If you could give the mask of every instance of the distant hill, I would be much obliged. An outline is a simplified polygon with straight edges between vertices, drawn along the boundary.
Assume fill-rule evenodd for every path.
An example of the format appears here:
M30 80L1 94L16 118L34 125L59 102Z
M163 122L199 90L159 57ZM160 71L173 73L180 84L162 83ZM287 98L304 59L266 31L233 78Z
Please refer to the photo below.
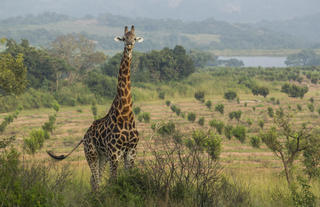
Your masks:
M320 13L316 13L318 14L315 14L303 17L295 18L290 20L282 21L263 21L256 24L255 25L256 28L263 27L263 28L267 28L271 30L289 34L300 39L303 39L308 40L311 42L316 43L317 47L319 47L320 45Z
M145 51L155 49L160 49L164 47L173 47L178 44L183 46L188 49L212 50L213 49L289 49L310 47L311 42L302 39L295 35L271 28L266 24L265 28L259 25L243 24L233 24L222 21L218 21L213 18L195 22L185 22L180 20L166 19L131 18L109 14L100 15L99 17L88 16L81 18L75 18L54 13L45 13L37 16L31 15L23 17L10 18L0 21L0 37L13 38L17 40L22 39L28 39L33 45L42 46L46 46L59 35L70 33L82 33L90 39L97 41L99 49L110 51L119 49L119 45L113 41L113 37L123 33L123 26L133 24L136 26L138 34L144 36L145 43L137 45L137 49Z

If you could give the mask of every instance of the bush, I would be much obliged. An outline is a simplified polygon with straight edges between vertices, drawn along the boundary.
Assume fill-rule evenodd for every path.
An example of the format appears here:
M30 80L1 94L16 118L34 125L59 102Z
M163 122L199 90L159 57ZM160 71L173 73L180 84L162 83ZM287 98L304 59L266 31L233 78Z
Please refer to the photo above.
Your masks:
M269 117L272 118L274 116L274 112L272 107L269 107L267 108Z
M159 128L157 129L157 133L158 133L163 136L166 135L172 135L175 131L175 124L171 121L169 121L169 122L161 124Z
M297 109L300 111L302 111L302 106L299 104L297 104Z
M252 136L250 139L250 143L252 147L256 148L260 148L261 142L261 138L257 136Z
M204 126L205 120L205 118L204 117L200 117L198 121L198 123L200 126Z
M244 143L246 138L246 128L243 126L235 126L237 127L233 128L232 132L233 136L237 138L241 143Z
M92 102L91 106L91 110L93 115L94 120L98 119L97 118L97 114L98 110L95 102Z
M65 166L61 169L63 170L55 169L51 165L31 164L27 162L21 163L18 152L12 148L10 151L1 152L0 159L0 190L0 200L2 206L22 206L26 207L43 206L64 206L64 202L66 195L64 189L67 183L70 183L71 173Z
M221 121L213 120L212 119L209 123L210 126L215 128L217 132L221 135L224 127L224 123Z
M212 104L212 103L209 99L208 102L207 100L205 104L209 110L210 108L211 110Z
M227 91L229 92L224 93L224 98L230 101L235 99L237 96L236 92L232 91Z
M161 99L165 99L165 92L164 91L160 91L158 94L158 97Z
M314 105L312 104L308 104L307 106L310 112L314 112Z
M196 118L196 114L192 112L189 112L187 118L189 121L194 122Z
M134 107L133 110L133 111L135 115L139 115L140 111L141 113L141 108L137 106L138 107Z
M224 114L224 105L222 104L217 104L215 107L215 111L220 112L222 114Z
M150 113L148 112L143 112L142 115L143 119L145 123L149 123L150 121Z
M196 91L194 95L195 99L197 99L199 101L204 102L204 98L205 96L204 91Z
M265 124L264 120L259 120L258 123L259 126L262 130L264 128L264 124Z
M232 120L234 117L239 123L242 113L242 111L240 110L238 111L234 111L229 113L229 118Z
M167 104L165 105L169 107L171 103L170 99L169 101L168 99L165 103Z
M27 152L29 154L35 154L36 151L42 148L44 141L49 138L49 136L48 132L43 130L44 129L39 129L37 130L35 129L31 131L29 135L29 138L25 139L24 140L24 148Z
M281 89L281 92L285 92L284 93L288 94L289 97L298 97L303 98L304 96L308 91L308 87L306 86L300 86L293 84L289 84L287 83L283 85Z
M226 125L224 128L224 133L227 139L228 137L229 141L232 137L233 126L229 125Z
M178 115L176 116L179 116L181 112L181 109L175 105L172 104L170 108L172 108L170 109Z
M267 87L263 87L255 86L251 88L252 94L256 96L259 95L264 96L262 97L266 97L269 93L269 89Z
M4 117L4 121L0 124L0 133L4 132L4 131L8 125L14 121L14 119L16 119L21 111L22 109L22 107L19 107L15 112Z

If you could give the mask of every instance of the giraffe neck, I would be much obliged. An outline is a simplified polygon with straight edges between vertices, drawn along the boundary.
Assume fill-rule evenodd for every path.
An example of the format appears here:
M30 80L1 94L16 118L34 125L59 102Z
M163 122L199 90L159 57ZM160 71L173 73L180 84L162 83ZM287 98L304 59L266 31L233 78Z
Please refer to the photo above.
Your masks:
M120 65L119 73L118 78L117 93L118 107L117 107L119 111L122 116L129 115L132 110L131 86L130 75L130 68L132 57L132 48L125 47L124 50L122 59Z

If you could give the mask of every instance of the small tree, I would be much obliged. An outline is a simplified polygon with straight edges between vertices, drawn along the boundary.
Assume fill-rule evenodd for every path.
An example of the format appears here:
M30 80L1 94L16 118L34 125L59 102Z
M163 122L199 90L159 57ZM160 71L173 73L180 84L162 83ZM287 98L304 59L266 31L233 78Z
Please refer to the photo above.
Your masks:
M187 117L189 121L194 122L196 118L196 114L192 112L189 112Z
M229 113L229 118L232 120L234 117L239 123L242 113L242 111L240 110L238 111L234 111Z
M297 126L293 126L291 122L291 115L287 114L282 110L278 110L274 118L274 126L268 130L261 133L260 136L269 149L273 151L274 153L282 162L287 181L290 187L291 186L292 180L292 170L295 160L297 160L301 152L305 151L308 141L311 136L310 129L307 128L306 125L302 125L299 129Z
M205 104L209 110L210 108L211 110L212 104L212 103L209 99L208 102L207 100Z
M205 122L205 118L204 117L200 117L198 121L198 124L201 126L203 126Z
M222 114L224 114L224 105L222 104L217 104L215 107L215 111L217 111L221 113Z
M133 111L135 115L139 115L140 111L141 113L141 108L137 106L138 107L134 107L133 110Z
M236 92L232 91L227 91L229 92L224 93L224 98L230 101L235 99L237 96Z
M241 143L244 143L246 138L246 128L243 126L238 125L238 127L237 125L234 129L233 127L232 133L234 137L238 139Z
M224 128L224 133L227 139L228 137L229 141L232 137L233 126L231 125L226 125Z
M250 139L250 143L252 147L256 148L260 148L261 142L261 138L258 136L252 136Z
M95 121L97 118L97 112L98 110L95 102L92 102L91 109L91 110Z
M259 120L258 123L259 126L262 130L264 128L264 124L265 124L264 120Z
M209 123L210 126L215 128L217 132L221 135L224 127L224 123L222 121L218 121L214 119L215 120L211 120Z
M268 107L267 111L268 109L268 114L271 119L274 115L274 112L272 107Z
M196 91L194 95L194 97L198 100L202 102L204 102L204 98L205 96L204 91Z
M312 104L308 104L307 106L310 112L314 112L314 105Z

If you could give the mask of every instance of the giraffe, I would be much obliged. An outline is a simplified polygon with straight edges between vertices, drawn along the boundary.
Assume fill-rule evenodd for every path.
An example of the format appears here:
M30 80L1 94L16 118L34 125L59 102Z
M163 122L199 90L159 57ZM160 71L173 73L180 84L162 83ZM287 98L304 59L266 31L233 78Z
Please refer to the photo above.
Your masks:
M136 37L134 25L129 32L127 25L124 30L124 37L114 37L114 41L123 41L125 45L119 71L117 89L117 94L114 99L109 111L105 117L94 121L87 131L82 140L66 155L56 155L49 151L46 152L53 158L57 160L62 160L69 156L82 142L84 147L85 156L92 174L91 179L91 185L93 190L96 191L99 186L100 180L105 169L106 163L110 161L110 170L111 178L116 178L118 163L122 156L124 159L124 165L126 169L134 167L134 160L136 156L136 147L139 140L138 134L132 109L131 86L130 75L130 66L132 58L132 51L136 42L142 42L144 38Z

